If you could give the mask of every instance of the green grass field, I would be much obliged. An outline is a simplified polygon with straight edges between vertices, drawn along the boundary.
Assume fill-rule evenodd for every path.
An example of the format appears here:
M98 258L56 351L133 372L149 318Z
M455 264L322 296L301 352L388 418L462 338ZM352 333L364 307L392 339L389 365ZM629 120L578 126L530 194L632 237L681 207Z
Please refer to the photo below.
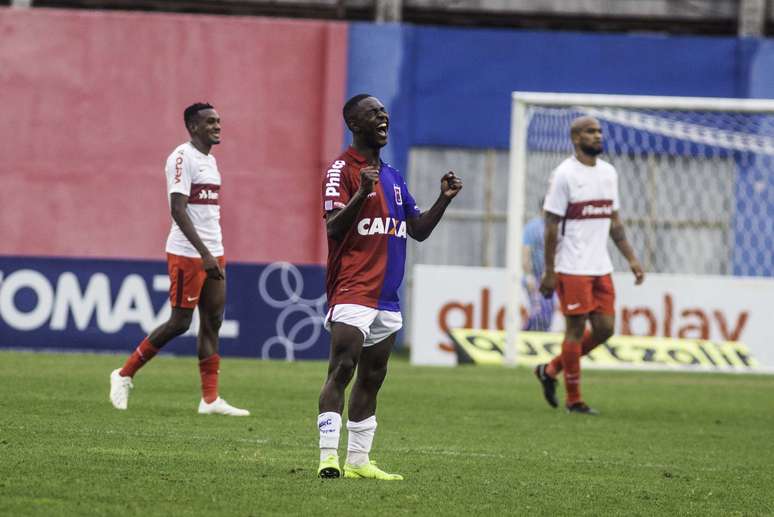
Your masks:
M603 413L600 417L569 415L546 406L530 370L463 366L456 369L415 368L400 359L394 361L380 399L379 426L371 456L388 470L404 474L405 482L317 479L317 397L326 366L319 362L293 363L227 359L222 363L221 392L233 404L252 410L251 418L197 416L198 374L194 358L159 357L137 375L128 412L114 410L107 399L109 371L122 363L122 356L0 352L0 515L283 515L287 514L350 515L770 515L774 514L774 376L585 371L585 398Z

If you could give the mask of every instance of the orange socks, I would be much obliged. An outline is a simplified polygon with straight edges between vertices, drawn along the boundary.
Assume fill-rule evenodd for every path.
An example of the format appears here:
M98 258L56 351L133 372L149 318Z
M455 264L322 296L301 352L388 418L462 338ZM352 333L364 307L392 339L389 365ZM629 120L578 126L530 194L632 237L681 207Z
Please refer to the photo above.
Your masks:
M585 356L599 344L594 342L592 339L592 335L589 329L586 329L581 341L581 356ZM562 372L562 361L561 354L559 354L550 361L546 369L546 372L550 377L555 378Z
M119 373L122 377L133 377L136 372L146 363L158 353L159 349L153 346L146 337L129 357Z
M211 403L218 398L218 378L220 359L219 354L214 354L199 361L199 366L201 379L202 393L203 400L207 403Z
M581 401L580 388L580 360L582 347L580 342L565 340L562 344L562 351L561 355L567 399L567 405L569 406L577 402Z
M218 377L220 361L220 357L217 353L199 361L202 391L202 397L206 403L211 403L218 398ZM119 372L121 376L127 377L133 377L136 372L146 363L158 353L159 349L153 346L146 337L129 357L123 367Z

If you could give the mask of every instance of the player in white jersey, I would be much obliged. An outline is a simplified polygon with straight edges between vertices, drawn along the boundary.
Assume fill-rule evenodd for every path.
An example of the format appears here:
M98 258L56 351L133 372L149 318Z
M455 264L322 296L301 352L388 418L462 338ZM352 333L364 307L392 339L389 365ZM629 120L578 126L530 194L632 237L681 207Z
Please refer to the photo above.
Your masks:
M547 364L541 364L534 371L541 383L546 400L553 408L558 406L555 392L557 375L563 370L566 390L566 407L569 412L585 414L598 414L583 401L580 392L580 357L608 339L614 332L615 314L614 308L615 294L611 275L613 268L607 249L608 235L612 238L618 249L627 260L638 285L644 281L644 272L625 235L624 227L619 217L619 205L617 172L611 164L596 157L603 152L601 125L594 117L580 117L572 121L570 135L575 151L574 155L563 162L552 172L543 208L545 212L545 266L540 289L545 298L551 296L556 289L565 319L566 330L560 354ZM585 327L588 321L591 327L590 331Z
M184 123L190 135L190 141L178 146L168 158L165 169L169 203L173 221L166 247L172 311L169 320L154 330L143 340L121 368L113 371L110 376L110 400L117 409L126 409L133 376L145 364L170 340L186 332L191 325L194 308L199 307L200 324L197 343L202 391L202 398L197 411L201 414L220 414L232 416L249 416L248 410L235 408L218 396L218 378L220 359L218 352L218 333L222 322L225 304L225 260L221 234L219 196L221 178L215 158L210 153L212 146L220 143L220 117L211 104L195 103L184 110Z

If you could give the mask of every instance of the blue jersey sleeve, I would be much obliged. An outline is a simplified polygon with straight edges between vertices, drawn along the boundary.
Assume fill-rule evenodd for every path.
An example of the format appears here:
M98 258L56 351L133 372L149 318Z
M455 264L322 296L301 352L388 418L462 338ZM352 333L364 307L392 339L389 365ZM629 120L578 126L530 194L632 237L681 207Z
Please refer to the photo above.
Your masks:
M404 207L407 220L408 219L417 218L421 213L421 212L417 205L415 200L409 191L405 179L402 182L402 188L404 196Z

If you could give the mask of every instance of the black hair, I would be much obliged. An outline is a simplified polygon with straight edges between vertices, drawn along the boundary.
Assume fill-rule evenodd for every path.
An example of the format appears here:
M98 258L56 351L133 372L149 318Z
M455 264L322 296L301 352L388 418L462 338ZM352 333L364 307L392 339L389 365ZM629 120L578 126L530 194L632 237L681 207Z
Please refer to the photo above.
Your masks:
M344 120L349 128L349 121L352 115L354 110L357 106L359 102L366 98L372 97L372 95L363 93L352 96L345 104L342 111L343 116Z
M207 109L215 109L212 105L208 103L197 102L187 107L184 111L184 123L186 128L188 128L189 124L193 122L197 113L202 110Z

